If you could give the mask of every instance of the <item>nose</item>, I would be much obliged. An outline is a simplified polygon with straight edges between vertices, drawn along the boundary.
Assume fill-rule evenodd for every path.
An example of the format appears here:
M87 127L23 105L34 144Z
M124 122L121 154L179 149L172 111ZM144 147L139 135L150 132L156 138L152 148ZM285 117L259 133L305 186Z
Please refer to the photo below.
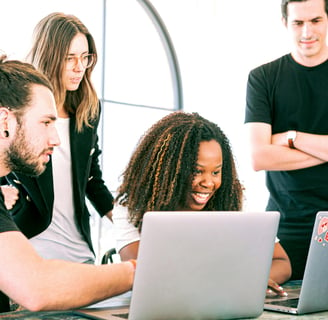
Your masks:
M85 69L85 67L83 66L81 58L76 58L76 61L74 69L76 71L84 71Z
M50 146L55 147L55 146L59 146L60 144L60 139L58 133L58 132L55 126L54 125L51 131L50 130L49 138L49 142Z
M302 34L303 38L311 38L312 34L312 26L310 22L305 22L302 29Z
M206 174L202 175L200 182L200 185L205 188L210 188L214 186L214 183L213 178L211 174Z

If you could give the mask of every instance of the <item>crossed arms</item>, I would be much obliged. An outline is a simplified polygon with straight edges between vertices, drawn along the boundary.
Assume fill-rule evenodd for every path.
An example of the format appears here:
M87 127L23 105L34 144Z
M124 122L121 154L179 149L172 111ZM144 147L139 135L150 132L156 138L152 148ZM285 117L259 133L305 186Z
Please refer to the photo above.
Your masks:
M254 122L246 124L247 131L250 144L252 165L254 170L258 171L261 170L275 171L276 170L283 171L301 169L319 165L328 161L328 135L311 134L297 131L297 135L294 144L296 149L291 149L288 145L287 132L280 133L272 135L271 124Z

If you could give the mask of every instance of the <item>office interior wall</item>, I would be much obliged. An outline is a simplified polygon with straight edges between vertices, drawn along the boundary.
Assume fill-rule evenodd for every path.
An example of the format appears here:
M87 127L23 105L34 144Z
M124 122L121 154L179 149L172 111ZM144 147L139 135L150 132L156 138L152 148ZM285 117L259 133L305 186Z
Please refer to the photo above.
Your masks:
M195 111L219 124L229 137L237 160L239 175L246 188L245 210L264 210L267 198L263 172L255 173L251 168L248 156L249 152L243 124L247 75L250 70L258 65L278 57L288 51L286 35L280 20L280 1L243 0L150 0L161 16L173 40L181 70L185 111L191 112ZM104 125L101 129L102 134L104 179L110 188L114 191L119 182L119 177L140 135L155 121L169 111L159 109L141 108L143 104L153 106L172 106L172 93L169 85L170 77L167 64L159 41L151 23L135 0L107 0L107 6L109 22L106 56L101 56L104 51L103 30L104 17L103 0L90 1L82 0L10 0L1 2L0 19L0 48L13 58L23 58L28 50L33 29L38 20L52 11L61 11L74 14L84 22L95 37L100 57L93 78L100 96L113 101L103 106ZM110 222L95 222L96 238L100 235L106 244L99 243L99 247L108 247L108 241L113 241ZM104 86L102 74L104 61L106 61L105 72L106 81ZM120 52L115 44L120 43ZM141 104L134 108L132 103ZM143 97L139 99L141 92Z

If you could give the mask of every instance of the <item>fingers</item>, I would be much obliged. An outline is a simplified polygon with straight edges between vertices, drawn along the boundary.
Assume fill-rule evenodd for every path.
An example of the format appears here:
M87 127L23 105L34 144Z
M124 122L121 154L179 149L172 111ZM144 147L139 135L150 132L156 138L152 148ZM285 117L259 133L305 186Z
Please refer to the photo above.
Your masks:
M4 199L4 203L7 210L11 210L14 206L19 197L19 190L16 188L12 186L8 185L2 185L1 187L1 191L3 195Z
M278 295L284 297L288 296L287 292L285 291L284 290L281 286L271 279L269 279L268 284L267 295Z

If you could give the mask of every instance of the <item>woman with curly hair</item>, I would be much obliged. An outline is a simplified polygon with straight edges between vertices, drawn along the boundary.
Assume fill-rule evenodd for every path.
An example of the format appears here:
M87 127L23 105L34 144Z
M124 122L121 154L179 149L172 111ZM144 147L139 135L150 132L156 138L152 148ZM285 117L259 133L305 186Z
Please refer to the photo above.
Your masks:
M238 178L234 159L229 140L218 126L196 113L187 113L178 111L167 115L156 123L144 134L136 148L123 174L123 181L118 189L115 201L116 207L113 212L113 219L116 231L117 247L123 261L137 258L143 215L148 211L238 211L242 210L243 194L243 188ZM278 241L275 247L269 283L269 287L280 294L284 294L282 288L276 283L282 283L288 280L291 271L288 257Z

